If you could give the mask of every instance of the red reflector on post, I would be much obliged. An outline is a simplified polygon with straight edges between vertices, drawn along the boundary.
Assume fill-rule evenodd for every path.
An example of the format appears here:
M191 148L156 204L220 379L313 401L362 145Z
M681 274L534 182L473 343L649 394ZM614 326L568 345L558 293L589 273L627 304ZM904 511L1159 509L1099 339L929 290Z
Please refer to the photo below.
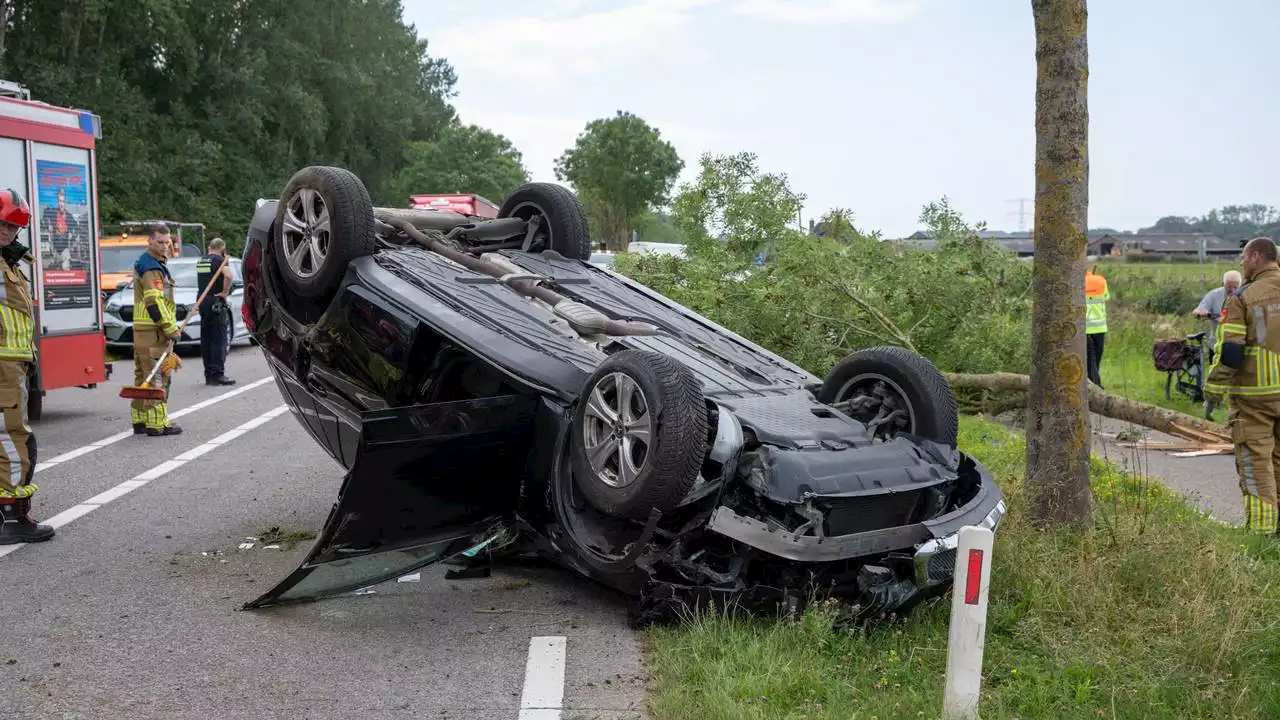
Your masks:
M978 605L983 562L983 551L979 549L971 549L969 553L965 593L965 603L971 605Z

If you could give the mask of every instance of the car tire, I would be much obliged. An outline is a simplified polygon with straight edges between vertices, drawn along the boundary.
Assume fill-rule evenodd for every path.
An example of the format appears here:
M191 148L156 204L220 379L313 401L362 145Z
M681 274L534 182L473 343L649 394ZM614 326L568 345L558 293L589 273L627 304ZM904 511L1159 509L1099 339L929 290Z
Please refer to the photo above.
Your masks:
M701 383L688 367L663 354L626 349L609 357L587 379L575 410L571 432L571 453L574 481L585 499L599 512L618 518L646 519L653 507L665 513L677 507L696 482L704 460L709 421ZM609 420L621 420L628 414L636 424L630 433L619 424L609 427ZM593 463L590 450L605 444L614 450ZM625 404L618 390L622 389L628 398ZM647 443L642 438L641 430L647 430Z
M544 246L567 258L585 260L589 259L592 253L592 247L586 214L578 197L569 189L555 183L528 183L518 188L507 197L499 209L498 218L517 217L526 221L535 214L543 216L543 228L550 231L550 239Z
M351 261L372 254L376 248L372 202L367 189L357 176L341 167L309 166L296 172L283 189L277 211L273 257L277 270L290 290L307 300L325 302L335 293ZM305 242L312 247L291 256L290 252ZM326 234L322 228L326 216L328 221ZM308 239L315 238L314 246Z
M224 323L224 331L226 343L228 350L234 345L236 332L233 315L228 307L225 314Z
M835 405L860 395L863 399L863 406L849 408L846 413L865 424L872 422L885 405L886 397L904 411L905 419L882 425L874 429L877 436L887 438L902 432L954 447L958 437L958 409L955 396L945 377L934 364L919 354L900 347L873 347L856 352L842 359L827 375L818 393L818 400L824 404Z

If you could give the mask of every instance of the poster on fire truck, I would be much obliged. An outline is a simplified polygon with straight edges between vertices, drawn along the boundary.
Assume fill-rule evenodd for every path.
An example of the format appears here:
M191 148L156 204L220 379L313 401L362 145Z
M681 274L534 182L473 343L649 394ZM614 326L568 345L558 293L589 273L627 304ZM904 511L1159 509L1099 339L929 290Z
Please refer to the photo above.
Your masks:
M92 208L88 200L88 168L82 164L39 159L36 164L36 170L41 246L41 257L44 303L46 310L55 310L93 307L93 285L91 281L93 240L90 234Z

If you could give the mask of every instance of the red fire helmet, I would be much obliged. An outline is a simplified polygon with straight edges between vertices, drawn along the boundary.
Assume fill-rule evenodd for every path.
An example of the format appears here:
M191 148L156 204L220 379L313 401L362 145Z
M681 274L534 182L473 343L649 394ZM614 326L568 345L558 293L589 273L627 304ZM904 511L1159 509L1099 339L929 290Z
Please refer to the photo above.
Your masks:
M0 221L9 223L24 227L28 226L31 214L30 207L20 193L8 187L7 189L0 190Z

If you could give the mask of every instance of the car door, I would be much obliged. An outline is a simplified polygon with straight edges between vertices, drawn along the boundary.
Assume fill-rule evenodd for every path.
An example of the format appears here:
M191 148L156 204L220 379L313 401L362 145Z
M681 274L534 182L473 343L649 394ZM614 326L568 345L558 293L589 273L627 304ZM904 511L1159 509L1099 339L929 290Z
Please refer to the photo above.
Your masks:
M453 556L508 533L533 442L537 400L529 396L506 396L394 408L363 413L359 443L355 458L319 538L299 568L266 593L245 605L247 609L315 600L384 582Z
M241 259L233 257L229 259L233 279L232 290L228 303L231 314L232 337L233 341L248 337L249 332L243 316L244 294L243 264Z

